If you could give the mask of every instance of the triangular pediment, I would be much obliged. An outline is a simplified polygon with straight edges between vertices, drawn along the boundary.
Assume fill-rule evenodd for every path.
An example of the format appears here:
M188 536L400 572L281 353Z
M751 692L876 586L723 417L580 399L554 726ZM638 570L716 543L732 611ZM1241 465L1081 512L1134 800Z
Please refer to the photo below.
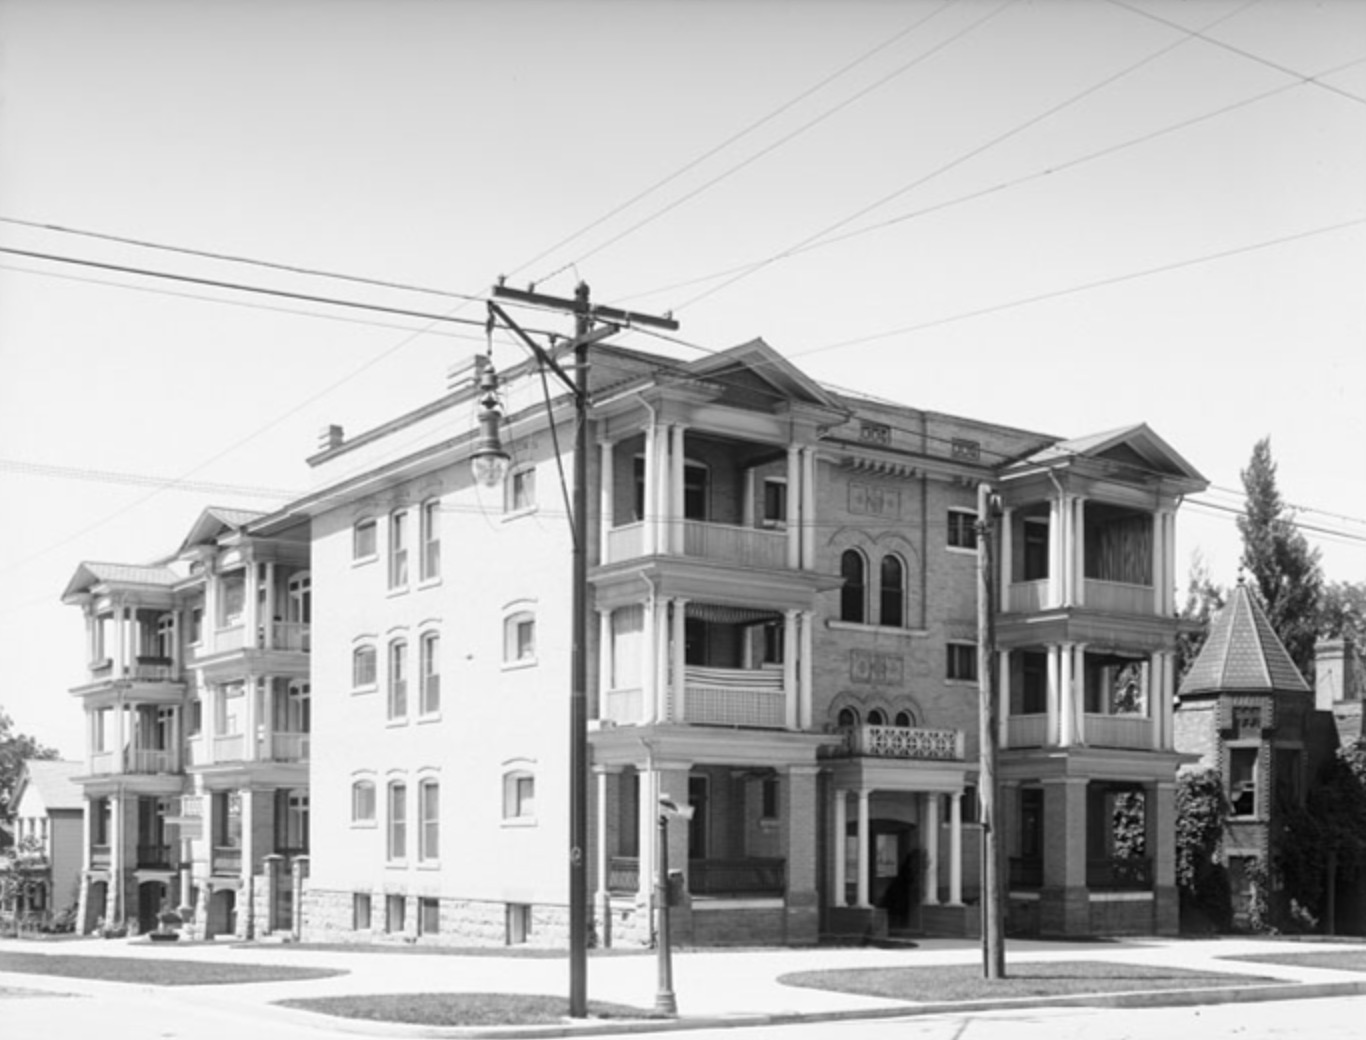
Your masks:
M200 515L192 526L181 547L181 551L203 544L213 542L225 532L237 530L267 514L254 511L221 507L208 507Z
M136 586L169 587L178 580L178 576L169 567L91 562L83 562L77 568L61 596L64 601L73 596L88 592L99 586Z
M844 409L832 395L762 339L757 339L705 357L686 366L685 370L689 378L705 381L723 386L725 394L737 398L736 402L775 411L778 406L802 404L843 413Z
M1022 465L1044 465L1055 466L1077 460L1090 459L1112 463L1153 477L1164 478L1188 485L1196 491L1209 485L1202 474L1144 422L1082 437L1060 441L1028 457Z

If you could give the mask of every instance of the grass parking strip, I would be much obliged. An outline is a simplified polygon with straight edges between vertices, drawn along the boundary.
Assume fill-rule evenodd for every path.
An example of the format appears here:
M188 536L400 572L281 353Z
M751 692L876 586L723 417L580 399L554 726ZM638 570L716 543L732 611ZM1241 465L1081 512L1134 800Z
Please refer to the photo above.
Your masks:
M984 979L979 965L967 965L821 970L787 974L778 979L786 985L918 1003L944 1003L1030 997L1050 997L1172 989L1191 989L1274 981L1263 977L1098 961L1066 961L1007 964L1007 978L995 980Z
M1294 967L1309 967L1358 972L1366 972L1366 949L1335 950L1327 949L1301 953L1296 952L1238 955L1219 958L1223 960Z
M0 952L0 971L125 983L164 986L227 985L307 980L331 977L347 973L336 969L141 958Z
M277 1001L278 1005L337 1017L394 1023L445 1026L537 1025L560 1023L569 1017L568 999L558 996L494 993L412 993L288 999ZM652 1011L621 1005L590 1001L587 1008L589 1018L642 1020L655 1017Z

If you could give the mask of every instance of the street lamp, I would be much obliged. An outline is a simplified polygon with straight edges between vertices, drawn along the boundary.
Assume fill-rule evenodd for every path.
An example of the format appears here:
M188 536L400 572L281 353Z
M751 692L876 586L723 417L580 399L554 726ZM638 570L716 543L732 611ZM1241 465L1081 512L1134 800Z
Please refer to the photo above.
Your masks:
M693 817L694 809L689 805L681 806L666 793L659 798L658 833L658 868L656 889L658 983L654 1011L659 1014L677 1016L677 1005L672 983L670 920L670 891L668 857L668 824L671 816L687 821Z
M471 454L471 468L476 482L485 488L495 488L503 485L509 466L510 456L502 446L499 433L502 417L501 406L497 395L498 376L490 360L481 366L481 372L479 381L480 409L478 417L479 435Z

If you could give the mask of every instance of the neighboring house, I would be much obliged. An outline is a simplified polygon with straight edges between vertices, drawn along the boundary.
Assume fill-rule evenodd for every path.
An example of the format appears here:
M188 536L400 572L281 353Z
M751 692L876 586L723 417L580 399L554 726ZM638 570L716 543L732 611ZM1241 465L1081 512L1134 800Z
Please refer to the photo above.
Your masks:
M28 884L10 909L38 923L47 923L56 915L75 907L82 864L82 824L84 801L81 789L72 779L83 769L83 763L57 760L30 760L25 763L15 790L15 844L8 855L24 864Z
M1258 885L1276 856L1275 843L1292 815L1303 810L1308 786L1337 745L1331 712L1315 710L1315 697L1273 629L1261 605L1240 576L1227 603L1211 621L1207 639L1181 685L1176 720L1176 748L1199 758L1199 765L1220 771L1231 813L1221 852L1228 871L1235 926L1250 927Z
M1361 650L1350 638L1320 639L1315 646L1315 703L1319 710L1332 713L1337 729L1339 741L1342 745L1353 743L1362 736L1362 708L1366 698L1366 662L1362 661Z
M170 561L153 567L84 562L68 584L63 601L81 606L86 617L89 662L87 681L73 689L87 715L87 761L78 781L85 793L86 843L80 913L82 931L125 925L138 932L153 929L162 910L180 910L193 936L247 936L294 929L295 873L303 874L308 845L309 595L307 529L257 539L246 530L258 513L208 508Z
M692 820L670 827L668 861L683 873L684 896L673 923L683 942L805 942L898 929L965 935L978 928L976 528L977 485L989 481L1001 501L1002 795L1012 931L1068 935L1175 932L1173 685L1175 618L1174 517L1181 497L1207 486L1200 474L1142 424L1074 441L838 394L816 383L760 340L689 363L603 345L592 352L588 515L581 520L589 567L590 866L598 943L649 942L660 795L692 805ZM571 545L556 455L569 473L573 410L557 402L553 437L534 366L520 365L503 382L512 470L505 488L492 492L473 483L468 461L477 426L477 395L467 387L350 440L332 426L313 459L316 491L244 529L268 540L308 525L315 604L310 677L318 696L310 767L314 833L303 934L309 939L562 944L567 930ZM1114 821L1121 802L1139 830L1120 841Z

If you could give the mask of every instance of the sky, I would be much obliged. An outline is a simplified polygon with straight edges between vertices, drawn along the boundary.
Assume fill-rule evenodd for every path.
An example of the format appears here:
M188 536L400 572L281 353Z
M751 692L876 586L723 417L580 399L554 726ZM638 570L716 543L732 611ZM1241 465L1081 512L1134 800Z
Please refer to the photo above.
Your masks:
M1270 436L1281 486L1332 580L1366 580L1366 2L1294 0L690 0L322 0L261 3L155 0L0 0L0 704L23 730L71 757L83 755L82 712L68 689L84 680L83 620L59 597L81 561L147 562L173 553L206 505L271 510L310 484L306 459L328 423L355 433L443 394L447 369L485 346L481 300L497 277L567 297L583 279L597 301L678 318L677 344L632 331L617 341L686 358L761 337L814 377L842 389L1068 438L1145 421L1212 482L1178 518L1178 583L1198 551L1222 584L1237 578L1240 475L1258 438ZM433 320L205 284L226 283L436 315ZM521 359L512 341L494 339L495 361ZM561 319L537 313L525 321L568 331Z

